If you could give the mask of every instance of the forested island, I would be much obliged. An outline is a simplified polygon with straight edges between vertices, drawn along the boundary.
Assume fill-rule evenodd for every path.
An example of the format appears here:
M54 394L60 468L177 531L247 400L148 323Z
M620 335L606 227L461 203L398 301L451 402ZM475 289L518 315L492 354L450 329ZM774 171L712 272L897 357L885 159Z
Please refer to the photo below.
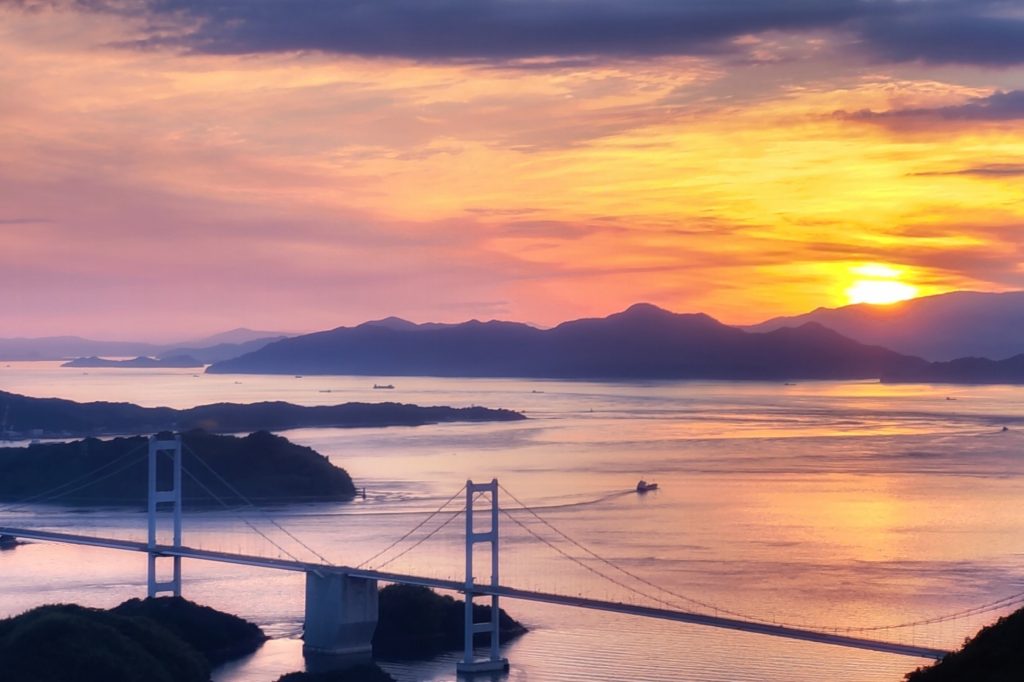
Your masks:
M240 618L178 598L159 598L143 600L132 600L110 610L93 609L71 604L41 606L13 618L0 620L0 678L7 682L65 682L72 679L78 682L209 682L211 667L255 651L267 639L260 628Z
M166 430L179 431L200 428L210 432L227 433L246 433L261 430L277 431L304 427L360 427L415 426L443 422L478 422L523 420L525 415L511 410L480 407L455 408L444 406L422 406L390 402L380 403L353 402L328 406L302 406L279 401L246 404L218 403L183 409L164 407L144 407L130 403L100 402L81 403L57 398L36 398L0 391L0 437L72 437L150 433Z
M0 678L6 682L126 682L208 682L213 667L256 651L267 638L259 627L240 618L176 597L131 599L108 611L70 604L41 606L13 618L0 620ZM420 587L391 586L381 589L379 623L373 642L374 656L417 660L462 647L463 602ZM295 672L281 677L277 682L392 682L394 678L372 663L329 672ZM526 629L502 610L500 614L503 642L524 634ZM475 613L478 620L489 618L490 607L480 605Z
M379 622L372 641L374 655L386 659L414 659L429 658L446 651L460 650L463 646L465 606L464 602L447 595L441 595L425 587L395 584L379 590ZM504 609L499 609L499 640L503 644L527 633L526 627L508 615ZM483 604L474 604L474 622L489 622L491 615L491 606ZM474 636L476 645L485 645L490 641L487 633L478 633Z
M242 500L239 494L254 502L275 503L306 501L341 501L351 499L357 491L348 473L311 448L295 444L282 437L263 431L243 437L216 435L197 430L183 433L182 463L185 470L182 486L183 503L200 505L239 504ZM0 448L0 501L19 501L54 490L54 494L37 501L76 505L140 505L146 503L148 467L148 440L142 436L102 440L92 438L66 443L42 443L20 448ZM170 487L170 469L158 469L160 487Z

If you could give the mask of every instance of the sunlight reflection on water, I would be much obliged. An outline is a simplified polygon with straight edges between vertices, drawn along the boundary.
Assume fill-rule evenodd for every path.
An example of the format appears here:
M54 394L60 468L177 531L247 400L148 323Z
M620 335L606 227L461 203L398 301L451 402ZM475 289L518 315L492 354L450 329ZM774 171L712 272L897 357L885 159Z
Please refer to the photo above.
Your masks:
M483 405L523 410L532 418L525 422L374 429L297 429L285 435L328 455L368 489L368 500L338 505L304 505L274 510L275 519L337 563L360 563L404 532L458 489L466 478L500 481L564 532L652 582L722 608L773 620L815 625L867 626L921 619L966 608L1024 590L1024 534L1017 513L1024 471L1024 388L889 386L864 382L809 382L791 386L764 383L654 382L639 384L388 377L193 376L189 371L92 370L86 375L47 363L14 363L0 371L0 388L20 393L184 406L217 401L287 400L301 404L393 400L423 404ZM506 649L513 665L510 680L721 680L895 682L918 660L534 604L506 602L505 606L533 630ZM251 659L219 672L218 682L270 679L301 666L302 576L186 561L186 595L256 620L278 638ZM12 614L41 603L72 600L105 607L140 593L145 559L102 550L34 544L0 553L0 614ZM503 579L518 587L577 592L608 599L635 599L538 544L512 520L503 520ZM16 521L142 539L145 518L137 512L106 510L84 513L40 506ZM187 544L265 554L268 544L227 513L207 510L187 516ZM442 577L461 577L461 525L454 522L436 537L388 567ZM886 634L899 641L951 646L994 616L990 615ZM452 656L430 663L386 665L402 680L452 680ZM642 496L624 493L641 477L660 482L659 492ZM397 386L384 397L370 388L376 381Z

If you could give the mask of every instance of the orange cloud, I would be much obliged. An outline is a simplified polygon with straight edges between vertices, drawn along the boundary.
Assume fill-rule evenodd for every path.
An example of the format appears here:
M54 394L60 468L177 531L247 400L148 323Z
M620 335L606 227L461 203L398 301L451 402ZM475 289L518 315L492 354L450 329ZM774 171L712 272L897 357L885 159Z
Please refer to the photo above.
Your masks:
M10 294L19 333L172 334L185 316L199 332L242 324L263 328L315 329L395 313L419 320L499 316L544 323L617 309L641 299L738 323L845 302L851 268L868 261L899 265L923 294L961 287L998 290L1024 286L1017 244L1024 215L1015 171L1024 156L1024 132L962 116L956 125L879 126L870 116L834 116L833 111L888 111L947 112L979 102L1001 88L977 75L961 82L949 73L839 63L829 52L829 39L760 34L737 43L764 53L653 57L529 58L495 64L284 53L243 56L119 48L140 29L132 16L0 10L0 143L5 151L0 178L0 286Z

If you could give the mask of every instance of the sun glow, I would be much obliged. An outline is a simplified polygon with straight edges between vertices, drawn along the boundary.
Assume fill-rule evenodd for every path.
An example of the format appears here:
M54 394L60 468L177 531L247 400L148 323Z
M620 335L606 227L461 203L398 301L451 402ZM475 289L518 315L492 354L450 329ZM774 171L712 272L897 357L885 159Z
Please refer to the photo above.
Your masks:
M881 305L890 304L913 298L917 295L918 291L917 287L897 280L903 271L887 265L874 263L870 263L853 269L852 272L860 276L845 291L850 303L856 304L863 303Z

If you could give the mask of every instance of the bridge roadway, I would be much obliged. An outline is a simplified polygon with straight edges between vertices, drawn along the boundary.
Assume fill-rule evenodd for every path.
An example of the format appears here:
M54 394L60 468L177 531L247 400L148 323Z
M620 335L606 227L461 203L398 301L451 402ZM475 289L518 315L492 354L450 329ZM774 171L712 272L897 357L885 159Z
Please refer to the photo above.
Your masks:
M901 644L845 635L689 612L526 590L502 586L495 588L483 585L474 585L474 594L562 605L693 624L900 655L937 660L946 655L947 651L932 648ZM160 555L298 572L337 573L385 582L408 584L458 592L465 592L464 582L397 573L222 552L157 544L152 550ZM0 526L0 533L21 538L147 553L151 551L147 544L142 542Z

